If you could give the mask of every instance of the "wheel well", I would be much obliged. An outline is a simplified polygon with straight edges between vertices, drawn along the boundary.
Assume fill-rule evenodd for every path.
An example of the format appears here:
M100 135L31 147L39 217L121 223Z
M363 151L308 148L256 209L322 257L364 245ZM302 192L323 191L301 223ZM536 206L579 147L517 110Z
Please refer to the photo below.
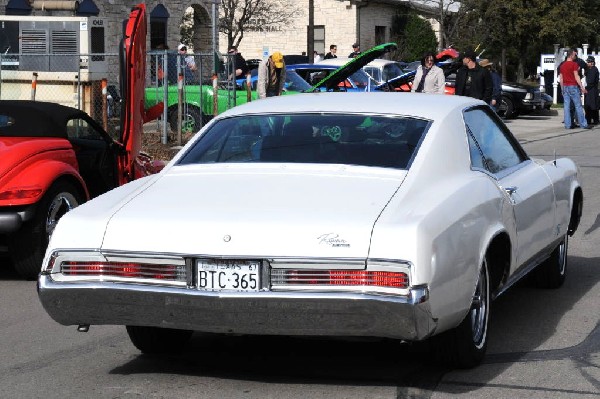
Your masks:
M80 196L84 201L85 202L89 200L89 195L85 187L83 187L81 183L78 179L71 175L65 175L61 176L52 183L51 186L59 182L66 182L72 185L77 189Z
M491 242L486 253L490 276L490 291L493 292L504 282L505 282L508 276L510 268L511 243L507 233L499 233Z
M581 218L583 201L583 196L582 191L579 186L575 191L573 196L573 200L568 230L568 233L571 237L577 229Z

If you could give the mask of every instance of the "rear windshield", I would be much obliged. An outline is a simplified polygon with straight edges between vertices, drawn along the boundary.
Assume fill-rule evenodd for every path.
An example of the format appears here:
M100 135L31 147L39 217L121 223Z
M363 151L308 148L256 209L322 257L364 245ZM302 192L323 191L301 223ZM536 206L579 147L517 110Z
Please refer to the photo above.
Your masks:
M193 164L250 162L259 163L277 162L282 163L313 163L342 164L407 169L431 121L416 118L347 114L302 114L278 115L239 116L218 121L189 149L179 162L180 165Z

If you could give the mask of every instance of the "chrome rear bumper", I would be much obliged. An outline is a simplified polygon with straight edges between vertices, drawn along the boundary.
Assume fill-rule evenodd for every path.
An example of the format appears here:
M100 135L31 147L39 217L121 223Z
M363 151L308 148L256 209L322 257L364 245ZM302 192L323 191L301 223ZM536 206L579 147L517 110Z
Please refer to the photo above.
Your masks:
M382 337L416 341L429 337L435 329L436 322L431 315L428 299L428 290L425 286L411 289L409 296L373 295L357 293L292 292L224 293L205 292L190 288L163 287L135 284L98 282L56 282L48 275L41 275L38 284L38 294L44 308L53 319L62 325L129 325L162 327L220 333L276 335Z

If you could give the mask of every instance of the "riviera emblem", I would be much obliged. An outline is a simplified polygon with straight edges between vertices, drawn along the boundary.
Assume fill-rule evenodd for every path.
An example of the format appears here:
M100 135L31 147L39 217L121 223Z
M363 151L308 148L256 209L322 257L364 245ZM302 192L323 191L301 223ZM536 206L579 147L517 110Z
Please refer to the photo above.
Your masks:
M327 233L317 237L319 244L323 244L328 245L332 247L350 247L350 245L345 239L338 237L340 236L336 233Z

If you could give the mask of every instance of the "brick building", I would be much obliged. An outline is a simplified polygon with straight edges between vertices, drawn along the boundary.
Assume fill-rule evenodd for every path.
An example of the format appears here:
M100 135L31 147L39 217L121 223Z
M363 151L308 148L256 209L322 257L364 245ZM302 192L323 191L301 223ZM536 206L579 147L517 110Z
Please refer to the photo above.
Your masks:
M322 53L328 51L329 45L335 43L338 47L338 55L345 56L351 53L353 42L359 42L363 51L376 44L389 41L392 18L399 4L408 4L409 0L314 0L314 18L315 32L314 49ZM193 34L192 41L195 53L203 53L212 51L214 41L216 46L221 53L226 53L227 38L213 30L212 17L219 10L214 0L194 0L190 1L168 0L145 1L150 19L148 49L156 48L161 44L165 44L173 50L181 40L180 26L186 12L191 6L193 10ZM108 26L106 52L116 54L122 30L122 22L127 17L132 6L138 4L141 0L82 0L78 1L0 0L0 14L18 14L63 16L84 15L96 15L107 19ZM264 25L257 21L255 30L245 33L239 48L246 58L261 58L264 54L279 50L285 54L299 54L307 50L308 30L308 0L295 0L296 4L307 11L290 24L275 26Z

